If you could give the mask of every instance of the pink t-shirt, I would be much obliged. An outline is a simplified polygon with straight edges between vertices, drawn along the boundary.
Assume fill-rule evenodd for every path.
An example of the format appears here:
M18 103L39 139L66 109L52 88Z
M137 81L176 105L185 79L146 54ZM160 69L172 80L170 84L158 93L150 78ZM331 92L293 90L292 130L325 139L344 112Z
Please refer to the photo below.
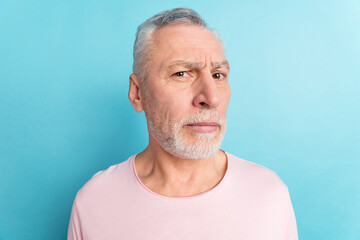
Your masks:
M185 240L189 239L198 240L228 240L232 239L241 240L298 240L295 218L287 187L274 172L256 164L238 158L226 152L228 164L226 174L218 185L209 191L190 197L167 197L153 192L142 183L136 173L134 162L135 156L131 157L126 161L99 172L92 177L78 192L73 205L68 233L68 240L103 240L143 240Z

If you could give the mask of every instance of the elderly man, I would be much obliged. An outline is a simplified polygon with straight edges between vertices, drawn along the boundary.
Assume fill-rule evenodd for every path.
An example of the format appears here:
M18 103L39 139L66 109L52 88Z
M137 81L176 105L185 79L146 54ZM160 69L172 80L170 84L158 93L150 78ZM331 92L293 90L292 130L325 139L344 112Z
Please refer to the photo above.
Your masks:
M287 188L275 173L263 167L238 158L224 151L219 149L226 129L226 112L230 98L229 67L219 35L208 29L205 23L196 12L190 9L174 9L159 13L139 26L134 47L134 63L129 86L129 101L137 112L145 111L149 134L149 144L145 150L123 162L95 174L78 193L74 202L69 226L68 239L93 239L97 240L124 239L180 239L197 239L292 240L297 239L297 231L295 219Z

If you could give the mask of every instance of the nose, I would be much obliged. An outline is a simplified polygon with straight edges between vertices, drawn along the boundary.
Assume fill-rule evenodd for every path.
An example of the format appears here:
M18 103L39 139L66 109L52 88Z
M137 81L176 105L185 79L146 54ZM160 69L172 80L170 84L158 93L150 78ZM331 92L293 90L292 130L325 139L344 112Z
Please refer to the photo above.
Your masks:
M220 95L216 85L215 79L211 76L213 75L209 73L204 76L202 76L198 79L196 93L193 104L197 107L200 108L217 108L217 107L220 103Z

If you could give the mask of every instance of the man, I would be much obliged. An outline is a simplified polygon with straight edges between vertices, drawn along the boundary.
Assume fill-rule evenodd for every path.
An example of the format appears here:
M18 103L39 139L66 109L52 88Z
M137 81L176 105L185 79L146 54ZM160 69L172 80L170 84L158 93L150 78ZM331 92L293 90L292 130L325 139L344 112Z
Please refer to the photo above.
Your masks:
M217 34L206 28L206 24L197 13L190 9L175 9L159 13L139 26L134 47L134 73L130 75L129 99L136 112L145 111L149 134L149 144L145 150L122 163L113 166L94 175L77 194L73 207L69 226L68 239L94 239L98 240L117 239L207 239L288 240L297 239L297 229L290 199L287 188L275 173L265 168L238 158L219 149L226 129L226 112L230 98L229 67L220 38Z

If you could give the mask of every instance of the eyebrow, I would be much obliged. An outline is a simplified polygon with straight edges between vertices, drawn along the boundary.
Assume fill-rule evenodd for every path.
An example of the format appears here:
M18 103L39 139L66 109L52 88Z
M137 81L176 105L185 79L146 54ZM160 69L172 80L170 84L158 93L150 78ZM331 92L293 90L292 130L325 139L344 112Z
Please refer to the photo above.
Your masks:
M212 63L212 68L215 69L221 68L225 68L229 69L229 64L227 60L225 60L221 62L216 62Z
M204 68L205 66L204 62L195 62L180 60L176 60L178 61L174 61L169 64L168 67L181 66L191 69L195 68L200 69ZM230 69L229 68L229 64L227 60L225 60L221 62L213 62L211 63L212 69L224 68L223 67Z

